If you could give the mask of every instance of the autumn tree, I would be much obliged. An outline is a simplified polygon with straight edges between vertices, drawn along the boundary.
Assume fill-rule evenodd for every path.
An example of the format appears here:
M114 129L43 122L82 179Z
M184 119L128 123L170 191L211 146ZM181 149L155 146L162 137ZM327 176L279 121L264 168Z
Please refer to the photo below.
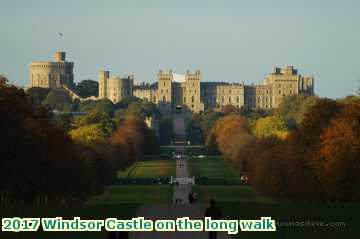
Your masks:
M316 157L316 163L320 179L327 197L333 200L347 201L360 199L360 194L357 189L359 188L360 184L360 111L360 99L357 102L341 105L341 109L321 135L320 148L319 153Z
M143 120L135 117L129 117L124 121L112 135L110 141L110 156L112 161L117 168L120 169L134 162L144 154L159 154L159 147L157 143L154 135L144 122Z
M279 117L275 116L269 116L267 117L258 119L255 123L253 130L254 135L259 138L265 138L274 136L280 138L285 139L288 134L289 134L289 130L287 127L285 120Z
M64 131L63 129L54 124L52 113L47 109L40 106L36 105L24 91L6 83L6 80L0 80L0 114L7 117L0 117L0 139L2 147L0 147L0 204L5 205L34 204L38 205L68 203L78 203L84 200L90 195L99 190L97 182L99 182L97 166L92 159L80 157L75 144Z
M238 113L239 111L239 109L231 104L228 104L226 105L221 108L221 112L227 115L230 114L234 113Z

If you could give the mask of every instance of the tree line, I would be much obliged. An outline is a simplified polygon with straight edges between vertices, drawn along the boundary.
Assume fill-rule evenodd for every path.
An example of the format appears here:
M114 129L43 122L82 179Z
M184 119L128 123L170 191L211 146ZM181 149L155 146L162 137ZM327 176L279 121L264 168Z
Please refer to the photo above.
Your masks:
M48 205L65 205L82 203L89 197L102 192L105 184L112 180L117 170L122 169L133 162L144 153L151 153L150 151L157 150L157 143L152 131L148 129L142 118L135 114L126 115L117 123L104 111L94 110L83 116L70 119L69 128L63 127L58 118L54 116L52 109L36 103L33 98L23 90L7 83L6 77L0 77L0 137L1 142L0 153L0 206L20 206L24 204L37 206Z
M315 97L294 96L288 99L277 109L273 111L271 115L252 120L240 114L233 113L218 119L209 132L206 139L206 147L210 153L220 153L233 163L240 173L248 175L250 182L258 191L272 196L290 198L298 200L343 201L356 201L360 199L360 194L358 190L360 183L360 97L352 96L338 101Z

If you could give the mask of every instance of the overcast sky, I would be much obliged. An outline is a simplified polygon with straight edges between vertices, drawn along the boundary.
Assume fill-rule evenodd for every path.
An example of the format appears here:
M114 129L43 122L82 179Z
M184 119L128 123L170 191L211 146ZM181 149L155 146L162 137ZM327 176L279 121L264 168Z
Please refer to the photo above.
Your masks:
M360 85L360 0L236 0L232 1L180 0L138 0L89 1L81 0L63 0L59 1L43 0L0 0L0 73L8 77L12 83L23 86L28 85L28 66L31 61L40 60L52 60L54 51L60 49L66 51L68 60L75 62L75 82L90 78L97 81L99 69L109 70L112 75L134 74L137 82L145 81L154 82L159 69L171 69L178 73L184 73L188 70L201 69L204 81L221 81L253 83L257 84L261 83L265 75L271 72L275 66L295 65L301 75L314 75L316 95L337 98L353 94ZM59 32L63 33L62 39L58 38Z

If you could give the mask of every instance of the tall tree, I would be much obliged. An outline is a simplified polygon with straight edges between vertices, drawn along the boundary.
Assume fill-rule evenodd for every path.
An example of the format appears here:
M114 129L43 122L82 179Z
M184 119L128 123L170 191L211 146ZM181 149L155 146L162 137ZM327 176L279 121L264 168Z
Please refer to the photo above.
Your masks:
M93 80L87 79L88 80L84 80L76 84L75 90L79 95L80 96L84 98L92 96L98 96L99 85L98 82Z

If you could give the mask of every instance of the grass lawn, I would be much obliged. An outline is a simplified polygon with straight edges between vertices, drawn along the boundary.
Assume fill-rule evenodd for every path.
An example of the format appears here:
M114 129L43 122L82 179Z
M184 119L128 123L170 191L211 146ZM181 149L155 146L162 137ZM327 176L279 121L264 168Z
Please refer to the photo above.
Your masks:
M261 197L256 194L250 186L235 186L225 185L217 186L219 185L210 186L196 185L192 187L193 191L197 193L199 202L207 203L212 198L216 199L216 201L221 202L242 202L246 201L251 202L265 202L272 203L273 201L271 198Z
M15 209L5 208L0 209L0 213L1 217L57 217L72 218L78 216L85 219L103 219L113 217L121 219L135 217L137 208L142 204L161 203L167 203L171 202L172 196L172 187L169 185L149 185L145 186L135 185L128 185L124 186L108 186L102 195L94 197L87 204L71 208L53 208L49 207L45 208L32 208L20 207ZM77 239L81 238L92 239L106 239L107 232L38 232L8 233L0 232L0 239L7 239L21 238L34 239Z
M225 217L231 219L258 219L262 216L270 216L278 222L283 224L278 226L276 232L241 232L233 238L250 239L257 239L264 238L276 239L280 238L293 239L307 238L314 239L323 238L330 239L347 238L345 239L360 238L360 230L358 216L360 212L360 203L355 204L345 203L310 203L300 202L280 201L260 196L248 186L194 186L193 190L198 194L199 201L203 203L208 201L211 198L215 198L222 210ZM312 223L323 223L323 226L308 225ZM289 222L294 223L289 227Z
M117 173L117 177L120 178L150 178L169 177L176 174L176 169L175 160L150 160L146 161L140 161L134 164L125 170L124 171L120 171Z
M190 146L185 146L185 154L190 155L194 155L205 154L206 152L204 146L198 145L192 145ZM160 149L160 154L165 155L172 156L176 151L176 147L174 146L161 146Z
M123 185L121 186L108 186L103 194L95 197L87 203L91 205L96 204L109 204L134 203L140 204L163 203L167 203L171 202L173 190L171 185Z
M239 178L239 176L236 171L235 171L231 165L221 157L215 156L207 156L204 158L190 158L188 162L189 164L190 175L196 176L196 177L219 178Z
M0 209L0 213L1 217L11 217L15 216L20 217L61 217L69 219L76 217L80 217L84 219L104 219L109 217L113 217L121 219L135 217L136 209L141 205L136 203L125 203L123 204L104 204L106 205L98 204L86 205L74 208L46 208L32 209L28 208L8 209ZM107 232L39 232L24 232L18 233L0 232L0 239L6 239L25 238L28 239L77 239L81 238L94 239L106 239Z

